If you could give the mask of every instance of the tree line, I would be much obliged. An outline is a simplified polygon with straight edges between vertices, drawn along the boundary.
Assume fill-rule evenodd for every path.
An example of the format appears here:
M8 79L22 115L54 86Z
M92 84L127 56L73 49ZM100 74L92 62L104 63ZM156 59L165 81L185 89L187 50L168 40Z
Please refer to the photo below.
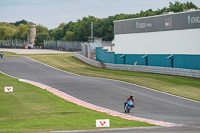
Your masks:
M165 12L181 12L188 9L199 9L196 5L191 2L182 3L177 1L174 3L169 2L169 7L165 7L161 9L154 10L150 9L145 11L141 10L140 13L132 14L119 14L105 18L100 19L93 16L84 17L81 19L79 19L75 22L70 21L69 23L61 23L58 27L54 29L48 30L48 28L42 25L37 25L36 28L37 35L36 36L36 40L35 42L37 46L43 45L43 40L54 40L75 41L88 41L88 40L90 36L91 32L90 26L91 28L91 22L93 22L94 32L94 36L102 38L103 41L112 41L114 38L114 21L119 20L135 18L136 18L159 15L163 14ZM27 39L29 32L29 25L33 23L25 20L21 20L14 23L9 23L1 22L0 25L0 40L14 39L21 40L27 40Z

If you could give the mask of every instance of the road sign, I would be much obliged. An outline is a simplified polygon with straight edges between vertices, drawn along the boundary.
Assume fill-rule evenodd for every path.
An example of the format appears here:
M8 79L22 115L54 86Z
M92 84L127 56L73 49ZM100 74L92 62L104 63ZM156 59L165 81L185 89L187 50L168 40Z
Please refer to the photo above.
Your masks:
M100 120L96 120L96 127L110 127L110 123L109 119L104 119Z
M10 87L6 86L4 89L4 92L13 92L13 87L9 86Z

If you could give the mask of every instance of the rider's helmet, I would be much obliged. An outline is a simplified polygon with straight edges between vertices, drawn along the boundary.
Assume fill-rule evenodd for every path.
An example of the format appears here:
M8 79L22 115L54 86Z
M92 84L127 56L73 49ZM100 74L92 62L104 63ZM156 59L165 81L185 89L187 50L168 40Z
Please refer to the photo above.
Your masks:
M130 98L133 99L133 95L130 95Z

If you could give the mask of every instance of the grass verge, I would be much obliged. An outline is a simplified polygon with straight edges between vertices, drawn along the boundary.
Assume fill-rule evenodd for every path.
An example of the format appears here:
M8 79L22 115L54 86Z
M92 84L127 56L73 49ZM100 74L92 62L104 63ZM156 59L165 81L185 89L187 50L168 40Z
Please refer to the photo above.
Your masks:
M63 70L66 71L82 75L89 76L106 78L120 80L139 85L143 86L157 90L173 94L179 96L195 100L200 101L200 79L196 78L195 78L176 76L158 74L154 74L137 72L119 71L115 70L110 70L99 68L97 68L87 65L75 58L74 58L73 54L52 54L50 55L27 55L27 56L44 63Z
M154 126L153 125L142 122L126 120L118 117L113 117L109 115L78 106L54 95L47 91L32 85L22 82L21 82L16 79L7 76L0 73L0 132L4 133L7 132L15 133L20 132L31 132L44 131L69 130L96 129L95 120L98 119L110 119L111 124L111 128L128 127ZM4 93L4 86L14 86L14 93Z

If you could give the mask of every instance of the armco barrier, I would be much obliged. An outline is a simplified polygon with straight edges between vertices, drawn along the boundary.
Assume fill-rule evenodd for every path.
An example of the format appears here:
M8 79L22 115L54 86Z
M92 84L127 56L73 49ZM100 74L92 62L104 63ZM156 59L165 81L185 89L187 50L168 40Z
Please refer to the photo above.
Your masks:
M89 59L82 55L78 53L75 53L75 57L84 62L90 65L101 68L104 67L105 69L120 70L127 71L144 72L152 73L163 74L171 75L184 76L191 77L200 78L200 70L187 69L177 68L163 67L147 66L131 65L117 64L103 63L90 59Z

